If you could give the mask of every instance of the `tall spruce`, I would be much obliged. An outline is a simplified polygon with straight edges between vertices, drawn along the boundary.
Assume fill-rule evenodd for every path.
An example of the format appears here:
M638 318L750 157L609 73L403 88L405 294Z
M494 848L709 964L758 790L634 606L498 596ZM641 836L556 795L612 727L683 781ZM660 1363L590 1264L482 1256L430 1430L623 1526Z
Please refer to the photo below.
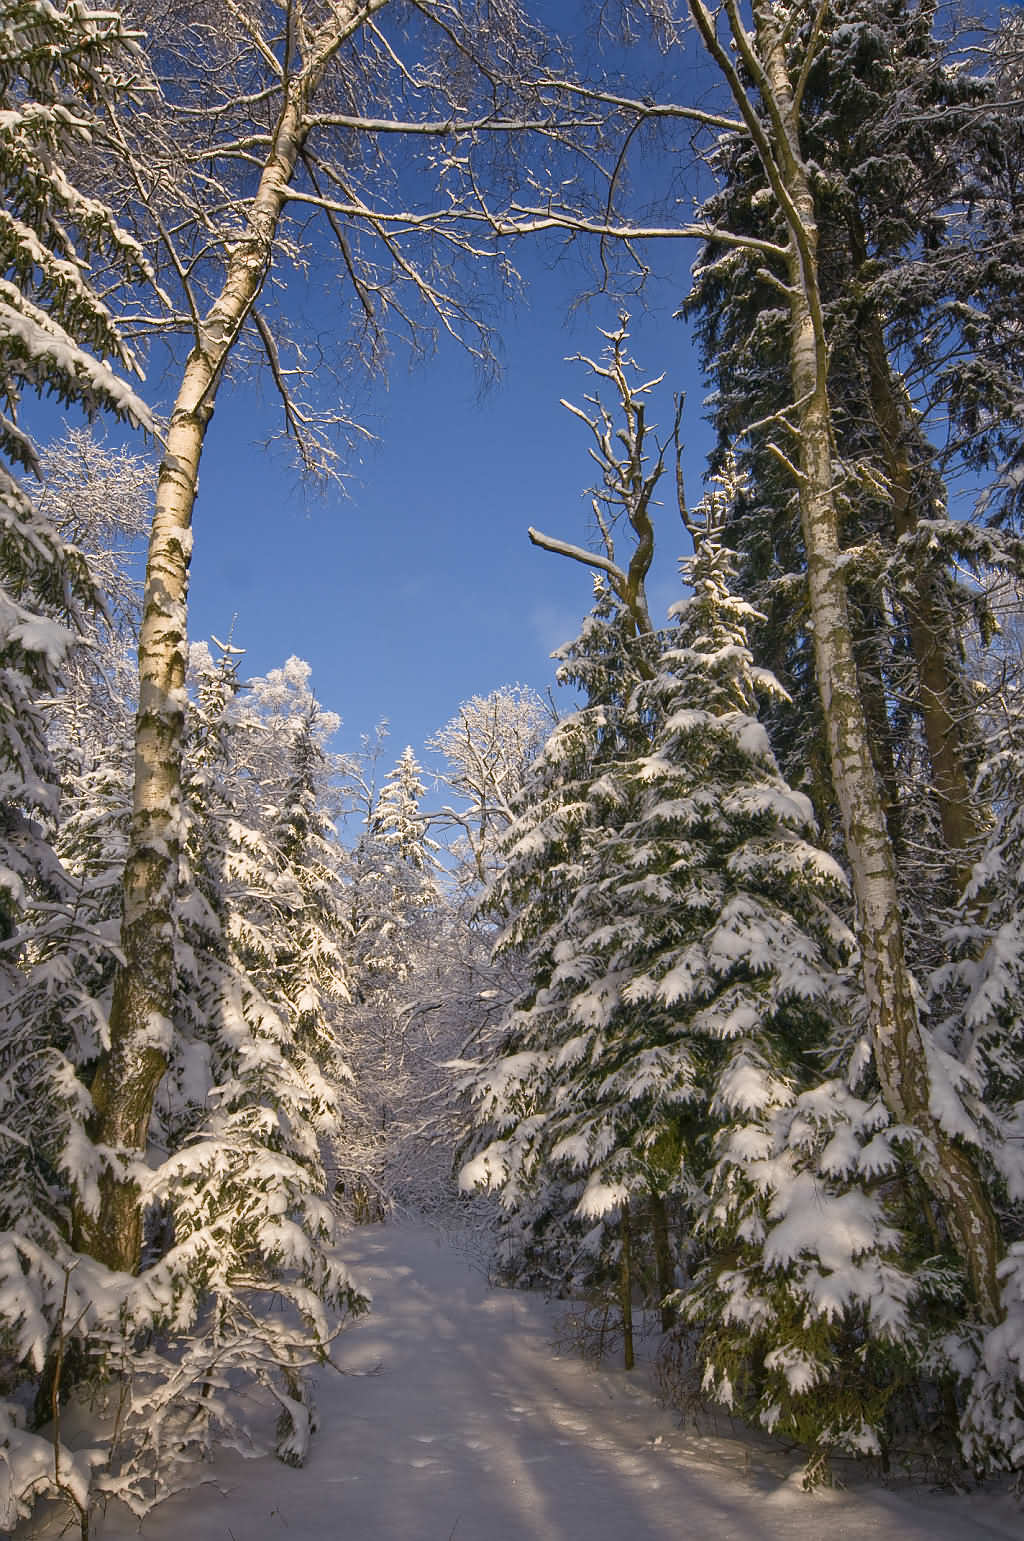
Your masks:
M148 409L124 378L138 369L114 319L118 304L150 276L139 247L102 201L83 190L74 168L111 109L145 75L144 62L116 15L76 6L62 9L34 0L6 0L0 11L0 182L3 192L0 220L0 649L0 1103L5 1131L0 1146L0 1235L6 1387L36 1382L38 1416L49 1417L59 1393L58 1361L69 1322L95 1321L92 1304L101 1283L77 1267L69 1236L69 1202L77 1175L75 1147L87 1109L73 1067L83 1043L97 1049L103 1025L89 988L110 958L111 937L78 922L79 885L54 852L59 772L49 744L44 703L60 695L98 599L85 558L33 502L27 476L40 472L38 453L19 406L25 394L49 397L65 406L148 426ZM92 1459L26 1431L21 1410L6 1400L0 1407L5 1458L0 1485L0 1525L10 1529L40 1492L60 1492L86 1521Z

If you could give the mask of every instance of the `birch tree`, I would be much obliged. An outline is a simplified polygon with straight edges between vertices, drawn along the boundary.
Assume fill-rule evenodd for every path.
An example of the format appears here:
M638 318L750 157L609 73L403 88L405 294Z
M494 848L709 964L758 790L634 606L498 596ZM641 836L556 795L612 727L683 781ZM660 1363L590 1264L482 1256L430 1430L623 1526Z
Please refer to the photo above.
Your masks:
M334 293L344 295L359 319L357 342L373 361L394 329L419 343L438 333L455 336L483 358L487 339L452 275L458 259L484 256L485 243L466 222L480 208L490 142L548 125L519 87L537 50L514 0L483 6L438 0L406 10L379 0L299 0L292 4L215 4L198 15L184 3L149 10L142 0L133 15L153 28L152 53L166 90L163 100L137 102L120 115L108 146L121 154L123 201L152 245L173 308L154 324L168 331L184 325L190 348L171 412L157 484L140 635L134 802L124 886L123 952L111 1011L110 1043L93 1080L93 1136L107 1163L98 1209L79 1204L75 1226L80 1246L114 1268L131 1271L138 1263L142 1219L130 1162L144 1148L155 1091L165 1071L170 1044L174 971L171 907L180 853L179 817L187 581L200 459L217 397L230 366L260 351L280 396L283 428L304 468L317 475L333 470L337 436L360 431L337 404L320 412L309 395L318 346L295 341L280 300L288 274L330 272Z

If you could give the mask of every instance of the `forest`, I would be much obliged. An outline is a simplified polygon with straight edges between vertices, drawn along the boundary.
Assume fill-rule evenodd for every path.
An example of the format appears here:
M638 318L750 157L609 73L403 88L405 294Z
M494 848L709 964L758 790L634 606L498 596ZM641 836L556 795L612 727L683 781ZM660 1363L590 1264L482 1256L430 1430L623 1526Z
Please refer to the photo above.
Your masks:
M580 1303L581 1337L633 1364L635 1333L654 1322L661 1384L674 1405L711 1407L800 1451L805 1486L830 1484L841 1460L971 1482L1021 1479L1024 1450L1024 10L956 12L934 0L624 0L543 7L507 0L0 0L0 573L0 1530L56 1499L83 1535L114 1499L141 1521L220 1450L258 1449L269 1412L279 1458L303 1466L316 1426L310 1383L372 1303L351 1257L356 1231L404 1214L484 1236L501 1283ZM504 680L464 701L416 754L369 732L358 754L335 749L338 721L297 656L253 678L235 641L189 636L193 511L217 402L260 374L298 474L330 487L367 436L360 386L406 355L459 347L488 370L526 251L579 253L581 286L612 305L559 411L578 444L590 518L529 534L541 561L587 569L594 603L554 662L571 704ZM707 395L687 404L659 358L635 357L631 329L652 275L669 269ZM666 616L651 601L654 551L687 554ZM707 465L686 461L687 420L706 412L714 441Z

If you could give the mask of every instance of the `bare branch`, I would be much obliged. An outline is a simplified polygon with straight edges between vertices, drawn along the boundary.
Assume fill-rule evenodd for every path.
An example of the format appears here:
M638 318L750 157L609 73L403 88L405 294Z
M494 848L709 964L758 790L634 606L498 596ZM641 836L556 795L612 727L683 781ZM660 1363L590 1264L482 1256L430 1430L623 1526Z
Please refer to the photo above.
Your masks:
M552 553L561 555L607 574L612 579L616 594L625 590L628 582L626 573L609 558L598 553L588 551L584 548L547 536L533 527L529 527L527 532L530 540L533 544Z
M552 88L601 102L623 110L634 112L639 117L654 120L664 118L674 118L687 120L703 126L729 132L743 133L747 129L743 120L730 118L680 104L651 102L626 97L568 80L558 79L543 83Z
M599 126L601 120L596 118L563 119L549 116L540 118L506 118L489 115L473 119L450 118L430 120L408 120L373 118L333 112L312 114L307 118L311 128L337 127L368 134L396 134L427 137L446 138L491 133L500 134L536 133L547 134L557 130L560 134L566 131Z

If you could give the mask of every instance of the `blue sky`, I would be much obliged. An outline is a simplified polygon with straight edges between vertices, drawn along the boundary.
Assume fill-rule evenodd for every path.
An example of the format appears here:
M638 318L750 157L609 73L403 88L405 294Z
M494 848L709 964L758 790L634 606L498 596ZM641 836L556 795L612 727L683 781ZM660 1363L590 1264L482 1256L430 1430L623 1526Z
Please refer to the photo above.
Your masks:
M191 637L225 636L234 622L234 642L245 649L244 673L261 674L294 653L310 661L319 699L343 716L342 744L353 748L381 717L390 720L389 759L409 742L416 748L470 696L516 681L544 690L553 683L552 648L574 635L590 604L591 578L583 567L534 548L527 539L528 524L577 543L587 537L589 503L583 493L594 477L586 429L558 404L561 396L578 402L594 386L587 370L565 356L600 349L597 326L614 326L618 307L603 299L566 318L586 276L566 263L549 271L537 253L526 260L527 298L498 319L504 378L481 395L472 364L452 346L410 371L401 358L364 404L363 419L380 437L352 470L347 493L312 498L258 441L273 426L273 404L254 387L224 385L205 447L195 519L190 615ZM647 375L667 372L649 417L669 428L674 390L688 390L687 437L690 491L697 496L708 432L702 421L702 392L686 330L671 314L685 290L692 249L681 242L667 258L678 263L678 278L652 286L649 311L636 310L632 325L634 353ZM651 591L652 609L660 615L679 591L676 563L686 541L673 507L662 512L660 556Z

